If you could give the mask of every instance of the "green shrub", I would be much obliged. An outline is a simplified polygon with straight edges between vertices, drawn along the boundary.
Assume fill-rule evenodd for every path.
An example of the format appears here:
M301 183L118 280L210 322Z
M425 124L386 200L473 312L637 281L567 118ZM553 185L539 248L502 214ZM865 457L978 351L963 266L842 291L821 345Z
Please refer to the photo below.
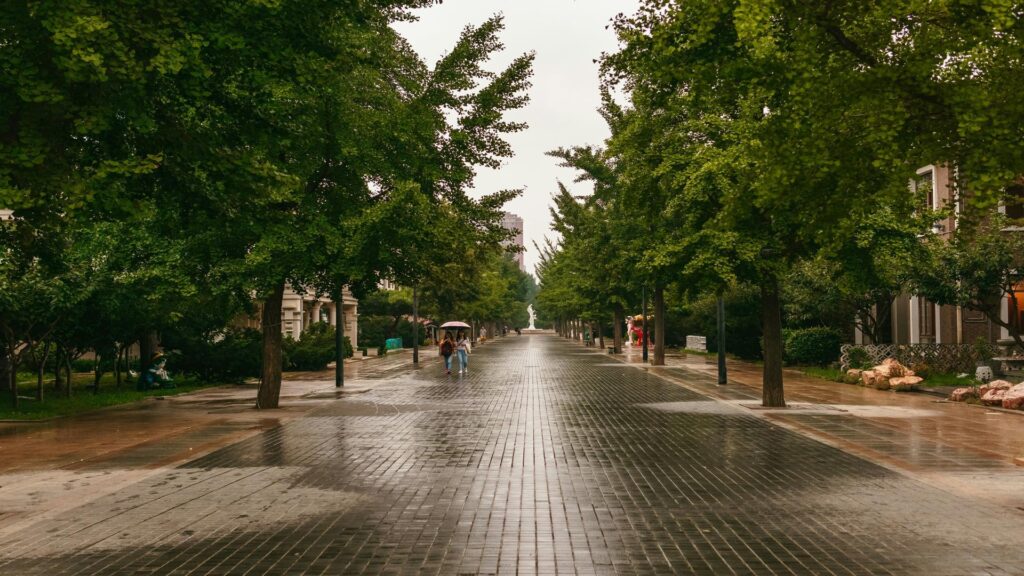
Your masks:
M913 364L910 368L917 376L926 379L931 375L932 371L931 367L926 363L922 362L918 362Z
M211 339L207 339L177 335L169 336L164 343L167 349L167 370L173 374L187 374L197 376L207 381L239 381L247 377L256 377L260 376L262 348L262 335L260 331L252 328L235 328L231 327Z
M329 324L320 322L313 324L306 329L298 341L289 337L284 339L285 370L314 371L324 370L330 362L335 361L335 328ZM349 338L344 336L344 353L346 358L353 356L353 350Z
M840 334L832 328L816 327L789 331L785 336L785 355L788 363L824 366L837 360L840 354L841 338Z
M725 295L725 312L726 335L725 348L726 353L743 359L757 360L762 357L761 338L762 334L760 293L756 287L740 286ZM707 336L707 347L709 352L718 352L717 331L717 299L713 294L693 300L684 306L681 319L671 328L666 330L666 337L675 333L679 336L674 342L670 337L667 342L679 344L684 342L687 334Z
M849 363L849 367L855 369L864 369L869 368L872 362L871 357L865 349L855 347L850 350L848 354Z
M998 349L986 338L979 336L975 341L973 345L974 351L978 362L986 363L998 354Z

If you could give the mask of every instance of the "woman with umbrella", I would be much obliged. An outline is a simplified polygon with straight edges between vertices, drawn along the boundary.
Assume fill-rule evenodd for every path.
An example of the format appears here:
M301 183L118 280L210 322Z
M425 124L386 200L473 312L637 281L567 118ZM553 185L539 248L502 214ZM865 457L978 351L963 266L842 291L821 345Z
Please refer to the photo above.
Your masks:
M440 353L443 358L447 374L450 374L451 362L451 357L457 349L457 345L452 336L451 329L458 329L469 328L469 325L463 322L455 321L450 321L441 325L442 328L447 330L444 339L440 344Z
M470 342L464 331L459 331L456 341L456 349L459 361L459 374L468 373L468 358L471 348Z
M439 346L439 352L442 357L447 374L451 374L451 359L455 349L455 344L451 332L446 332L444 337Z

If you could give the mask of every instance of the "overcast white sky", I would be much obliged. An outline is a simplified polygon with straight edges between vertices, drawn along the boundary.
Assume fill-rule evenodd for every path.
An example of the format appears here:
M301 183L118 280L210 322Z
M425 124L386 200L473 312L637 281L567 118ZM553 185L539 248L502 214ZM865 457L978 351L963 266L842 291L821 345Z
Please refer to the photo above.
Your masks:
M461 30L468 24L479 24L498 12L504 14L506 28L502 36L505 50L492 61L492 69L499 70L520 54L534 50L536 57L530 105L510 118L530 123L529 129L510 138L516 154L499 170L480 170L474 189L481 194L509 188L526 188L523 196L509 203L507 210L523 217L527 251L525 258L527 270L532 272L538 258L532 242L542 243L544 235L551 236L549 208L551 195L560 179L568 185L572 183L572 172L559 167L545 152L561 146L599 144L608 136L607 128L596 110L600 104L597 59L603 51L616 50L614 34L606 27L615 13L636 11L638 0L445 0L443 4L419 11L419 22L398 24L397 28L412 44L428 64L432 64L453 46Z

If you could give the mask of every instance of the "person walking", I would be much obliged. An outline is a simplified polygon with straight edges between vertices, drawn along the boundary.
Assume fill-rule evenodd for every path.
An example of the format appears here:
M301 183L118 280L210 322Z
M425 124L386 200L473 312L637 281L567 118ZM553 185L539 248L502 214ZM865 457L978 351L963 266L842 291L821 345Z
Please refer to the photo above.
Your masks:
M440 354L443 358L444 363L447 375L451 373L451 359L455 349L455 344L451 332L446 332L445 336L439 347Z
M457 338L456 345L456 350L458 355L459 365L459 374L468 373L468 356L471 350L471 344L465 333L460 331Z

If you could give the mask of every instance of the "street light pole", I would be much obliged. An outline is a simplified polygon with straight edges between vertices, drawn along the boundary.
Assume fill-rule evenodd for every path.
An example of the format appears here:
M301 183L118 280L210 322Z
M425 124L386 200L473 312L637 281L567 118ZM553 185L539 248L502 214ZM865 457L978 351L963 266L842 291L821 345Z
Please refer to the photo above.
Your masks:
M648 344L647 315L647 310L646 287L642 285L642 359L644 363L648 363Z
M413 299L412 303L413 307L413 363L418 365L419 359L419 347L418 336L420 325L419 327L418 306L418 296L417 289L414 285L413 290Z
M339 388L345 386L345 317L341 311L344 306L345 296L345 287L338 288L338 297L334 302L334 342L335 356L334 385Z
M718 385L725 385L727 382L727 377L725 357L725 316L724 297L720 294L717 299L717 327L718 331L717 346L718 372Z

